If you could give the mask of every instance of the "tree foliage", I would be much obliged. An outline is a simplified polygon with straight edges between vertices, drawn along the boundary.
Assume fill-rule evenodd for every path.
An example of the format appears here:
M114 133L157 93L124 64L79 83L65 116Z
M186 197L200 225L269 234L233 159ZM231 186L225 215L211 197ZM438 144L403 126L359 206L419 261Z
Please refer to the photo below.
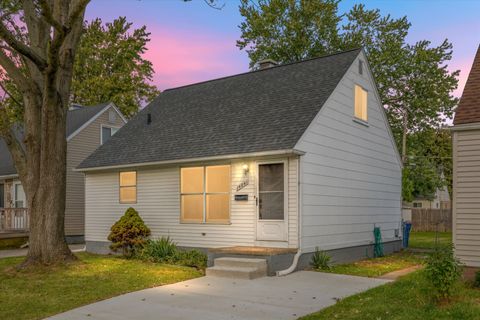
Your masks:
M418 132L429 132L443 127L447 119L452 117L454 107L458 100L452 96L452 91L457 87L459 71L449 72L448 63L452 57L452 45L446 40L436 47L429 40L422 40L412 44L407 42L407 36L411 25L407 17L393 18L389 15L382 15L378 9L369 10L362 4L355 5L343 15L338 12L338 0L261 0L257 1L241 0L240 12L244 19L240 25L241 35L236 45L242 50L246 50L250 59L250 65L254 66L262 59L271 58L281 63L287 63L354 48L363 47L367 56L398 147L402 152L403 161L419 152L422 146L417 144L410 153L408 140ZM405 189L416 190L412 183L412 174L417 174L420 167L406 169ZM435 141L435 135L425 134L420 142L430 145ZM435 155L422 152L423 157L430 158ZM420 177L430 176L425 169ZM430 165L422 160L423 169ZM422 181L427 185L431 185L431 181Z
M85 105L91 105L112 100L127 117L134 115L142 104L151 100L159 93L156 87L151 84L154 72L152 63L142 56L146 50L146 45L151 40L145 26L131 31L132 23L128 22L124 16L105 24L98 18L84 25L84 34L81 40L75 62L71 96L71 101Z

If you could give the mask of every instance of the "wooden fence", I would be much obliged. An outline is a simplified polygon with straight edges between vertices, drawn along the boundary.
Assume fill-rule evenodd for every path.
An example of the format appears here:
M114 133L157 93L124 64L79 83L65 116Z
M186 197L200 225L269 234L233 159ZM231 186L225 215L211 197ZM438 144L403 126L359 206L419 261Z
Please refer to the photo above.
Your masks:
M448 232L452 231L452 209L424 209L416 208L412 210L412 231L431 231Z

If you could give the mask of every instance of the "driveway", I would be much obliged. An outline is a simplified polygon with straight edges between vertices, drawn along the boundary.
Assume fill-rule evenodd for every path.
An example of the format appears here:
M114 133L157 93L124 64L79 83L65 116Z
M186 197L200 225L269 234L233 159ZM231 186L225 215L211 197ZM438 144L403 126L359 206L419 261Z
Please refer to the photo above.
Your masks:
M223 320L228 319L296 319L301 316L317 311L333 304L339 299L389 282L389 280L367 278L323 273L308 271L300 271L284 277L267 277L254 280L239 280L211 277L204 277L164 286L134 292L78 308L49 318L53 320L66 319L70 320L85 319L140 319L144 320L157 319L180 319L184 320L195 319Z

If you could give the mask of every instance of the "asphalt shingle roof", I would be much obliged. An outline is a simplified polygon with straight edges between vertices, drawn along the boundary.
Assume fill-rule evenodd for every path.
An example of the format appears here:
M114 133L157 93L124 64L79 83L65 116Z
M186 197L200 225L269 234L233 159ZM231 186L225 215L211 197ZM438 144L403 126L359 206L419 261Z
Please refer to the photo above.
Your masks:
M461 98L455 114L454 121L454 125L465 124L471 123L480 122L480 46L479 46L470 72Z
M103 103L98 105L86 107L82 107L74 110L69 110L67 114L66 136L68 137L102 110L110 103ZM0 138L0 176L13 175L17 173L13 160L6 144L4 140ZM23 134L20 128L18 132L19 140L22 140Z
M135 164L257 152L292 149L328 98L361 50L357 49L336 54L218 79L164 91L102 146L80 164L79 168L86 168ZM147 114L151 114L152 124L147 124Z

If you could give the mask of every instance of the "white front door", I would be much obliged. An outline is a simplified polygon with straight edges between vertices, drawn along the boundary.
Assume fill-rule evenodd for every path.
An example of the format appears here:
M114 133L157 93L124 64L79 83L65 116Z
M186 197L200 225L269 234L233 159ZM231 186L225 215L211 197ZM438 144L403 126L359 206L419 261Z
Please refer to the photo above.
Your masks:
M287 215L286 204L287 196L286 162L278 161L279 162L258 163L257 170L257 240L274 241L287 241L287 232L286 223Z

